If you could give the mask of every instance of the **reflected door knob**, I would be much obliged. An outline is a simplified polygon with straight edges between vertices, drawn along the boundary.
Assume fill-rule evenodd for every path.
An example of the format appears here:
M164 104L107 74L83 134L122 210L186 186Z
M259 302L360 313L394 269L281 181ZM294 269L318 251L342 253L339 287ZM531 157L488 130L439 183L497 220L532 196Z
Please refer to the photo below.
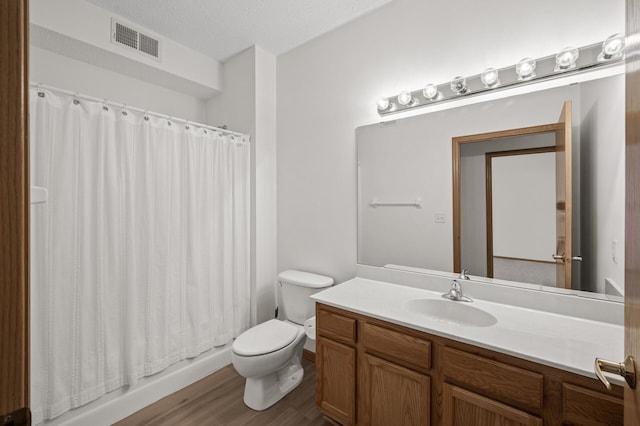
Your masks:
M625 378L626 381L631 389L635 389L636 383L635 363L632 356L627 356L623 363L618 363L598 358L595 358L594 371L599 380L603 383L608 390L611 390L611 385L604 375L603 371L619 375Z
M582 257L580 256L574 256L570 258L567 258L563 255L561 255L553 254L552 257L555 260L559 260L564 262L577 261L582 261Z

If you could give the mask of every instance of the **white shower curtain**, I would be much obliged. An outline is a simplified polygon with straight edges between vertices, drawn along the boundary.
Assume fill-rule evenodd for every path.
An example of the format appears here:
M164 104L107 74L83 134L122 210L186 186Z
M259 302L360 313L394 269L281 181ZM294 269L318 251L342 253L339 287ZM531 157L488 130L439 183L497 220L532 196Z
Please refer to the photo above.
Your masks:
M170 121L43 90L31 90L32 185L48 188L49 202L32 206L32 401L34 418L50 419L93 400L116 388L133 384L141 377L153 374L180 360L194 357L215 346L223 345L250 326L250 296L249 223L250 219L249 138L224 135L217 132Z

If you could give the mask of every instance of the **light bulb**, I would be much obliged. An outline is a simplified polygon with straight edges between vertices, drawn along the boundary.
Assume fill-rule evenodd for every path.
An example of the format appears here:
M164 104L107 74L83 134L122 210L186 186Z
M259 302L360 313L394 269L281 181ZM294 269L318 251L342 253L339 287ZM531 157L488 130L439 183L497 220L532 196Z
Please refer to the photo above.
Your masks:
M430 100L436 100L439 96L439 92L437 86L433 84L428 84L423 88L423 93L424 97Z
M527 57L518 62L516 66L516 73L519 75L518 80L522 81L531 79L531 78L535 77L536 60Z
M458 76L453 79L450 84L450 87L453 92L459 95L467 93L468 89L467 87L465 78L461 76Z
M398 103L404 106L406 106L413 102L413 98L410 92L406 91L401 91L397 97Z
M390 104L389 99L385 97L382 97L377 100L377 107L379 111L385 111L388 109L389 109Z
M603 43L602 47L602 51L599 55L597 59L599 62L611 60L621 58L624 50L625 44L625 37L620 34L614 34L606 39Z
M486 68L481 74L480 78L482 82L486 88L491 88L496 86L500 84L499 77L499 71L493 68Z
M554 69L555 72L564 71L575 68L575 64L579 56L579 52L577 48L571 47L565 47L557 53L556 58L556 65Z

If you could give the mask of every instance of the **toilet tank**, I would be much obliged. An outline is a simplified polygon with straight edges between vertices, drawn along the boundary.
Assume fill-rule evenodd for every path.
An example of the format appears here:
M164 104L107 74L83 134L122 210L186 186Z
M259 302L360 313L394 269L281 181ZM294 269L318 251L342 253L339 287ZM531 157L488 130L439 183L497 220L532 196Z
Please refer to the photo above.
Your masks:
M305 320L315 315L314 308L314 302L308 297L313 294L333 285L333 279L329 277L301 271L293 270L287 270L278 275L284 318L297 324L303 324Z

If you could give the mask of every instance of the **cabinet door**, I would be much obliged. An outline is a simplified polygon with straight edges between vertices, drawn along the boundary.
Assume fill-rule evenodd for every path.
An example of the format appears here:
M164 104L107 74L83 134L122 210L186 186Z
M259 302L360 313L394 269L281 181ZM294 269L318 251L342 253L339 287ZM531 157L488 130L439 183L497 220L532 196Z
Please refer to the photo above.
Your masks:
M364 364L360 374L367 376L365 382L367 387L362 391L366 393L365 398L360 402L364 405L362 409L362 418L358 423L376 426L401 425L405 426L420 425L430 425L430 378L425 375L367 354L364 358Z
M496 425L507 426L518 426L522 425L533 426L542 426L542 419L517 409L458 387L445 383L444 388L444 426L466 426L470 425L479 426L492 426Z
M623 421L624 403L623 399L570 384L566 383L563 386L563 424L572 425L607 426L623 425Z
M355 425L356 395L356 389L355 385L356 379L356 349L318 335L316 353L316 404L323 413L346 426Z

